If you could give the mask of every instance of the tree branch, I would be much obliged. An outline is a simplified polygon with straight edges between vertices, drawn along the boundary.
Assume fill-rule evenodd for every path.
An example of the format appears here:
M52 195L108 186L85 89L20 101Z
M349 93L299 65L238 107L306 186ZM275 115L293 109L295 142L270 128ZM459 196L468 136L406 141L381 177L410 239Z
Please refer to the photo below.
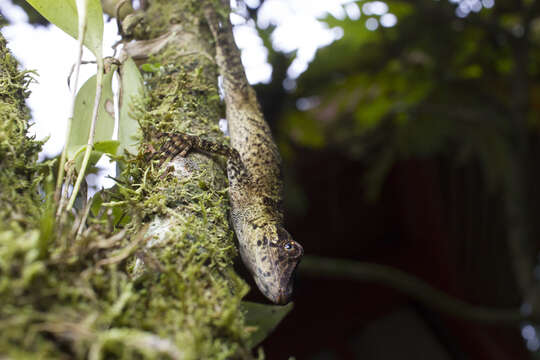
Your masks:
M324 258L315 256L306 256L301 263L299 270L301 274L333 277L346 278L360 281L371 282L384 285L404 293L427 306L456 317L483 323L497 323L511 325L518 325L521 321L534 320L522 314L518 308L510 309L491 308L473 305L448 295L443 292L432 287L423 281L400 270L387 266L369 263L346 260Z

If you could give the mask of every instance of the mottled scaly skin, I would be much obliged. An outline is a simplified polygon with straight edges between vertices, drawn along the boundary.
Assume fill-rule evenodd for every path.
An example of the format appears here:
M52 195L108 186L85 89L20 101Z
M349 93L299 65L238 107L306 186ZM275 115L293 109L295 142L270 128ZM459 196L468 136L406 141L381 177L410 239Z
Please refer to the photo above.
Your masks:
M216 60L222 76L227 118L232 148L219 144L206 141L198 137L185 134L159 134L168 141L165 151L170 158L179 154L184 157L190 149L220 154L228 157L229 194L231 205L231 220L238 239L240 253L244 263L252 274L258 287L265 296L275 303L283 304L288 302L292 292L293 274L303 254L302 248L283 227L283 216L281 207L283 187L281 173L281 162L278 150L268 125L264 119L254 91L247 81L240 58L240 53L234 42L231 27L228 19L220 18L211 4L207 3L204 7L205 16L216 41Z

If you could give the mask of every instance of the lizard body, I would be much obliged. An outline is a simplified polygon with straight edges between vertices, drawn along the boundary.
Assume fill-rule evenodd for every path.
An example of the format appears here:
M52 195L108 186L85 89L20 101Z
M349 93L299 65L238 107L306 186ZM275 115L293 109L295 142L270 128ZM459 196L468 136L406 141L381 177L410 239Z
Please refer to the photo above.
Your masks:
M260 291L274 303L282 304L288 302L292 293L293 275L303 253L303 249L284 228L281 204L283 188L280 156L269 127L264 118L254 91L248 82L240 58L240 53L234 42L231 26L228 19L220 19L212 5L208 2L203 9L207 21L216 43L216 61L222 76L226 111L232 148L227 146L207 141L195 136L179 133L171 134L163 133L158 136L167 138L168 144L165 150L168 157L183 156L191 149L228 156L227 169L229 184L229 196L231 204L230 218L238 240L240 253L244 263L251 273Z

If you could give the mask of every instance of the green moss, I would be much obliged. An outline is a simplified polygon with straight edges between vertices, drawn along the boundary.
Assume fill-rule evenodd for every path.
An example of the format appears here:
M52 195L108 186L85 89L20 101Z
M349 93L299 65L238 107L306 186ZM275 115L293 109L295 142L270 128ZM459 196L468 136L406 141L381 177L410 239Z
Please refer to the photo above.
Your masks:
M29 94L27 88L32 79L29 72L22 72L17 69L17 63L7 49L5 40L0 33L0 203L4 205L0 207L0 217L3 221L1 227L20 227L24 228L33 223L39 218L39 197L37 187L41 180L40 171L42 167L36 164L37 156L43 143L27 138L29 113L24 102Z

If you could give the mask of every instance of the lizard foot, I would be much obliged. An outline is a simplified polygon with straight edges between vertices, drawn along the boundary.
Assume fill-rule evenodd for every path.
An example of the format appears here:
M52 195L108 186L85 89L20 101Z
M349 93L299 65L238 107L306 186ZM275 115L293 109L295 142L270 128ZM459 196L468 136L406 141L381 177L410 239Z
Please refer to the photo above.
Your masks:
M158 133L158 139L165 139L165 141L160 148L159 152L162 156L162 161L160 162L160 166L164 161L169 161L173 159L178 155L182 157L186 156L196 142L197 137L181 133Z

